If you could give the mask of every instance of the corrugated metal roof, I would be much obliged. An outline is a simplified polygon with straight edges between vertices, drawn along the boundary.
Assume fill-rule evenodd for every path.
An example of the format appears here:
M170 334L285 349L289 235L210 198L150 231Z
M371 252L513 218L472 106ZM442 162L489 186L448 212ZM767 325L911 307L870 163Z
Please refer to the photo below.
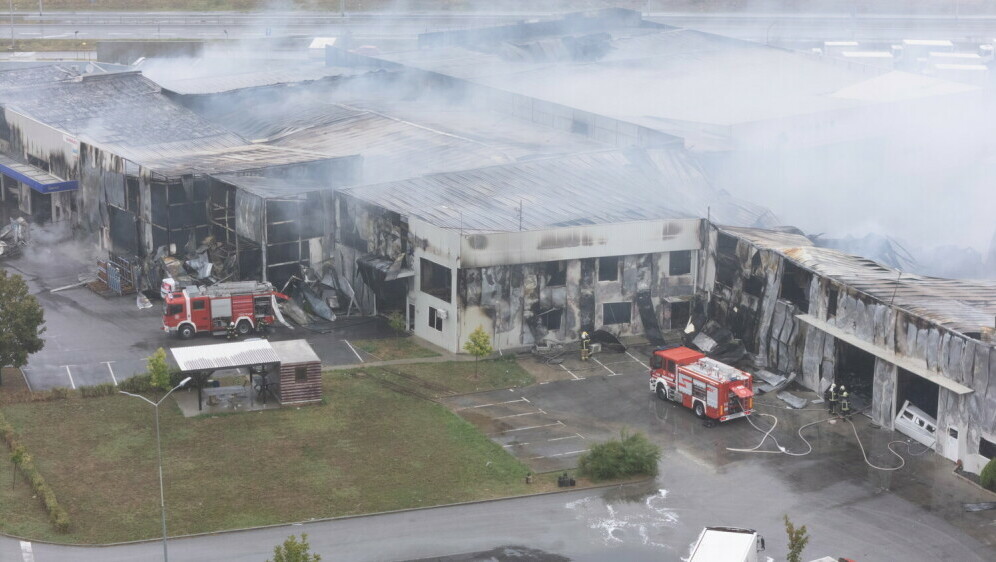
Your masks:
M296 340L280 341L271 342L272 347L279 357L281 363L286 364L320 362L319 358L306 340L300 339Z
M324 79L353 76L367 73L369 71L352 68L332 67L321 65L295 67L289 62L276 69L259 69L248 71L237 71L225 74L214 72L208 75L193 76L177 78L171 73L157 74L154 67L143 72L165 89L182 95L209 94L227 92L241 89L292 83L300 83ZM214 70L218 69L215 63Z
M985 327L993 327L996 316L996 282L981 280L962 280L931 277L902 272L868 259L827 248L813 246L805 237L793 234L752 229L722 227L721 230L743 238L760 247L776 251L796 263L822 276L833 279L886 303L892 303L898 307L960 333L976 333Z
M706 207L719 201L735 201L726 193L712 188L687 151L680 149L659 149L672 154L647 156L655 151L606 151L543 159L462 171L436 174L395 182L342 189L342 193L445 228L487 232L506 232L544 228L678 218L704 218Z
M294 196L333 188L332 182L310 179L296 178L292 180L284 177L248 175L233 173L212 174L212 177L216 179L237 187L245 191L263 197Z
M122 150L122 155L130 159L134 158L145 166L167 177L176 177L186 174L215 174L262 169L267 167L312 162L328 159L326 155L294 150L289 150L264 144L253 144L222 148L208 148L196 151L144 151Z
M280 358L269 342L265 340L260 339L239 342L177 348L170 349L178 366L185 372L203 370L209 370L242 367L280 362Z

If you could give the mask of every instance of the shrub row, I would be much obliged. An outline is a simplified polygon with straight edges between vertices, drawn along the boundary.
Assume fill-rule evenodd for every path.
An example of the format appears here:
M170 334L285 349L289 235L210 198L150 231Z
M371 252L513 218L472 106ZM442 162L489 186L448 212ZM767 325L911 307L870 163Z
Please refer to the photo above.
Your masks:
M629 433L623 429L619 438L592 445L579 459L579 469L581 473L595 481L639 475L656 476L661 452L659 447L650 442L643 433Z
M11 460L29 482L36 495L40 498L49 516L51 522L56 530L61 533L67 532L69 528L69 518L67 512L59 504L53 491L46 482L34 464L24 445L19 442L15 431L0 411L0 436L11 452Z
M121 390L133 393L146 393L158 390L152 386L150 374L142 374L123 380L118 387L111 383L107 383L93 386L80 387L77 394L84 398L92 398L112 395ZM72 389L62 388L54 388L49 390L9 393L4 396L4 403L45 402L68 399L73 393ZM182 373L175 371L170 373L170 381L171 387L180 383L185 377Z

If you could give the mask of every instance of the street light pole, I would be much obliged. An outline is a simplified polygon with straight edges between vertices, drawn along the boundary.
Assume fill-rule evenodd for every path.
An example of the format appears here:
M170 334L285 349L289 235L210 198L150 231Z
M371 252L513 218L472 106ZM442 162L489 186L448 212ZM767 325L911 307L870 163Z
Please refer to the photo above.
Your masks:
M14 25L13 0L9 0L10 20L10 27L11 45L10 50L14 51L15 47L14 30Z
M122 391L118 391L123 394L141 399L153 406L155 411L155 426L158 457L158 469L160 493L161 515L163 542L163 550L164 562L168 562L166 512L164 494L163 465L159 421L159 406L171 393L187 384L191 379L191 377L187 377L163 396L158 402L153 402L143 396Z

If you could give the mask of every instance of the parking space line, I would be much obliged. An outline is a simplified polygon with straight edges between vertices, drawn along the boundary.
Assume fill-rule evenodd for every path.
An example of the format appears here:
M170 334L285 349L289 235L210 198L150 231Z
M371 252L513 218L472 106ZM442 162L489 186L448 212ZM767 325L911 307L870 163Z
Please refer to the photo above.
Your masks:
M28 368L22 367L20 370L24 379L26 385L27 385L29 392L33 392L33 389L32 389L28 378L26 373L27 369Z
M531 444L529 443L515 443L511 444L503 445L503 449L504 448L521 446L525 446Z
M577 451L573 451L569 452L550 455L532 457L525 460L533 460L545 458L550 458L564 456L579 454L587 452L585 450L581 450Z
M455 411L461 411L467 409L473 409L494 406L524 401L528 403L530 402L524 397L519 399L501 402L491 403L460 408Z
M488 437L500 435L507 433L535 429L546 427L556 426L558 425L563 426L564 424L558 420L556 423L547 424L534 426L530 426L521 428L517 428L506 430L493 434Z
M638 358L628 351L624 352L635 361L641 364L641 366L644 365L644 361Z
M584 436L579 433L576 433L577 436L583 439L587 439Z
M33 554L32 543L21 540L20 543L20 547L22 554L22 558L24 562L34 562L34 558Z
M547 439L547 441L557 441L562 440L579 438L581 436L577 434L574 435L562 437L554 438Z
M342 341L346 343L346 344L358 359L361 363L365 363L363 359L357 351L348 341L348 340L343 339Z
M68 365L64 365L65 368L67 372L71 385L72 389L76 389L76 387L71 373L70 366Z
M610 374L607 376L616 376L617 374L606 366L606 365L599 361L596 357L592 357L591 359L608 371Z
M495 420L502 419L518 417L530 415L535 415L542 414L545 412L539 411L534 412L530 412L510 415L509 415L490 418Z
M111 376L113 382L115 386L118 386L118 383L111 365L114 361L108 361L104 362L107 366Z
M583 377L579 377L571 371L568 369L562 364L558 365L565 371L569 373L573 378L573 380L583 380Z

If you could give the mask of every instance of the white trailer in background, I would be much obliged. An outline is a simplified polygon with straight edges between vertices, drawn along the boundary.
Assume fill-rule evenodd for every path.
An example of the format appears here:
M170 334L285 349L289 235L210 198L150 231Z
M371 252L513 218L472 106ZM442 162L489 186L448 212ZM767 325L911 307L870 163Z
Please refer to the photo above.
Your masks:
M746 529L730 527L707 527L702 532L690 555L688 562L758 562L758 553L765 550L764 538L751 529Z

